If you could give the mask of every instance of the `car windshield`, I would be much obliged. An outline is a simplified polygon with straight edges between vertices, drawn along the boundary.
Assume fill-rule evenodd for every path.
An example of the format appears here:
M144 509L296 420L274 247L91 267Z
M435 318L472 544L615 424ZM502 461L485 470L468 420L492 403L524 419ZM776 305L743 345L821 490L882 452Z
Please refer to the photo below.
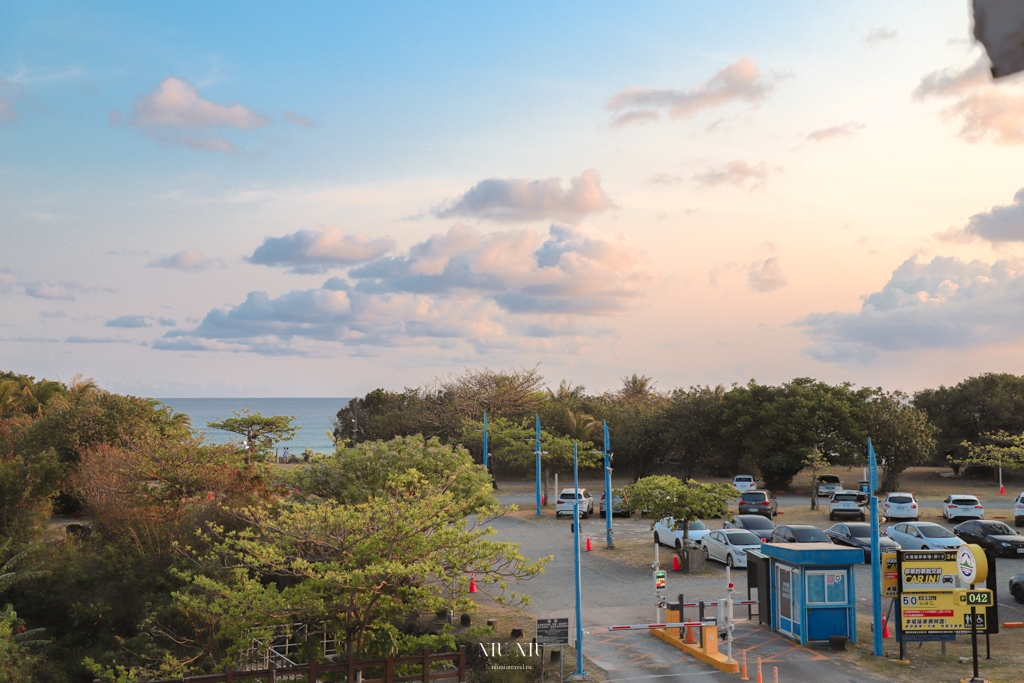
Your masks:
M819 482L827 484L838 484L840 481L838 476L832 475L821 475L819 478Z
M791 527L791 530L795 536L798 542L803 542L807 543L812 542L831 542L829 538L820 530L816 528L808 527L795 528Z
M738 482L744 482L748 483L753 481L753 478L750 476L744 476L740 475L740 476L735 477L735 481Z
M748 492L743 494L742 499L745 502L761 502L765 500L765 494L761 492Z
M696 530L700 531L707 530L707 526L703 522L699 520L696 520L689 522L689 528L692 532L692 530Z
M849 494L835 494L832 500L838 502L856 502L858 498L857 493L851 493Z
M907 504L912 502L912 497L905 495L895 495L888 498L888 502L900 504Z
M846 525L848 528L852 536L859 538L870 538L871 532L870 524L865 523L861 524L855 523Z
M743 530L739 530L727 534L729 540L732 545L759 545L761 542L759 538L747 531Z
M738 520L744 529L745 528L751 530L772 530L776 526L769 519L759 516L746 516Z
M995 522L982 525L983 531L988 535L1016 535L1016 532L1007 525L999 522Z
M936 525L922 525L917 527L924 538L951 538L955 536L952 533L943 527Z

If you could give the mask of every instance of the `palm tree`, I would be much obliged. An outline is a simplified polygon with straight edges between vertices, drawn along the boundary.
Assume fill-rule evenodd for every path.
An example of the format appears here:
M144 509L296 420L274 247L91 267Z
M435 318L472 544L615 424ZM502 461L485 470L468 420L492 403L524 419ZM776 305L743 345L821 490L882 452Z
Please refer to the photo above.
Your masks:
M42 544L36 543L30 545L20 552L9 558L0 568L0 592L2 592L17 582L48 575L49 571L36 569L37 565L16 569L17 565L33 553L42 548ZM0 546L0 557L6 556L12 541L9 537Z
M646 375L638 375L635 373L631 376L622 378L623 386L618 393L619 397L628 402L647 402L658 394L654 389L656 382Z

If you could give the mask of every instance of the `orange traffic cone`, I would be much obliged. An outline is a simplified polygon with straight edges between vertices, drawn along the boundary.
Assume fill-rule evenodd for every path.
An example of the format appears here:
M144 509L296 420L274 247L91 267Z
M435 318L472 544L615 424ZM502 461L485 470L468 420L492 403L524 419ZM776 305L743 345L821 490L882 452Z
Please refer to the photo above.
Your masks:
M685 628L684 638L683 642L689 644L696 644L695 627L689 626Z
M891 638L887 623L887 619L884 614L882 618L883 632L883 638Z
M680 571L681 567L680 560L678 554L673 554L673 560L672 571Z
M1004 494L1005 496L1005 486L1001 484L1000 486L1000 490L999 495L1003 496Z
M208 494L208 500L212 500L211 501L214 499L214 495L212 491L209 491Z
M469 593L478 593L477 585L475 579L475 573L471 574L471 578L469 586Z
M546 505L546 496L542 494L541 499L541 504L542 506Z
M742 652L742 660L741 681L748 681L747 668L746 652L745 648Z
M586 542L586 551L589 551L588 552L593 550L592 542L590 537L588 534Z
M761 657L758 657L757 670L757 683L763 683L762 674L762 664Z

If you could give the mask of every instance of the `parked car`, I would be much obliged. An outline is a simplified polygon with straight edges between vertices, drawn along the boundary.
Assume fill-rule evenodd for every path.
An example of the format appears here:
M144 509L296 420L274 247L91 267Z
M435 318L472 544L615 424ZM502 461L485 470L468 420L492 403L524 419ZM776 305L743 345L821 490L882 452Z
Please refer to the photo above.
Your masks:
M1024 525L1024 492L1021 492L1015 501L1014 506L1014 522L1015 526L1019 526Z
M654 542L663 545L667 545L679 549L683 547L683 529L682 522L678 523L678 528L674 528L677 524L675 518L667 517L655 523L654 528ZM689 521L689 539L699 544L709 531L708 527L700 520Z
M799 525L795 524L778 526L768 538L768 543L827 543L831 544L832 540L819 529L811 525Z
M1009 584L1010 591L1017 603L1024 603L1024 574L1018 574L1011 577Z
M862 522L838 523L822 532L838 545L863 549L866 563L871 563L871 524ZM879 544L879 552L892 552L900 549L900 544L880 533Z
M757 487L755 478L751 475L736 475L732 482L732 486L741 493L751 490L755 490Z
M830 474L825 474L817 476L816 489L817 496L829 496L838 491L843 490L843 483L838 476Z
M888 521L897 519L908 520L919 520L919 511L917 502L912 493L896 492L892 492L886 495L883 505L883 513Z
M735 516L732 521L725 522L724 528L738 528L747 530L759 537L762 541L766 541L776 526L770 519L760 515L747 514Z
M574 515L574 504L579 500L579 515L583 518L588 518L594 512L594 500L587 489L580 489L566 488L562 490L556 503L556 519L563 514Z
M1024 557L1024 537L1015 531L1005 523L997 521L979 521L965 521L954 528L954 534L967 543L977 544L998 555L1014 557Z
M863 522L866 517L864 508L862 506L860 493L855 491L849 491L841 490L832 494L829 503L829 518L832 522L839 516L856 516Z
M770 518L776 516L778 509L778 503L776 497L771 491L763 490L754 490L743 493L739 502L738 511L739 514L759 514Z
M922 522L917 522L902 523L887 527L886 533L887 536L898 543L904 550L927 549L949 549L958 547L965 542L938 523Z
M629 508L628 499L622 489L612 489L612 496L613 500L612 509L612 516L617 515L631 517L634 512ZM606 512L606 492L602 492L600 499L600 516L604 519Z
M713 559L723 562L730 567L747 567L746 551L752 549L760 549L762 540L750 532L743 529L723 529L710 532L703 540L702 545L706 559Z
M943 517L950 521L966 518L984 519L984 509L978 498L972 495L964 494L948 496L943 502L942 511Z

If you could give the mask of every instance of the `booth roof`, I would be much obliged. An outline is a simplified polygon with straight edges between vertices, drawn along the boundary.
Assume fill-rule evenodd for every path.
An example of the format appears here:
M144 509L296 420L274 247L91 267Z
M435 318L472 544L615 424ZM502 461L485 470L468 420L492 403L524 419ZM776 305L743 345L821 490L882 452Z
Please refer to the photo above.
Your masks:
M776 544L762 543L760 553L791 565L816 566L856 565L864 562L864 553L862 549L838 546L830 543L792 543Z

